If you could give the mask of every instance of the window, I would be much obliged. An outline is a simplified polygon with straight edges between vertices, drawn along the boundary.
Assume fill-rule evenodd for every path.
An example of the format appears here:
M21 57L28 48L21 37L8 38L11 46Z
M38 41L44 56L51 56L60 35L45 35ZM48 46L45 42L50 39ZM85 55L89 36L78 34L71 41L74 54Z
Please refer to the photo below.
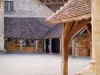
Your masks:
M5 12L14 11L14 1L5 1Z

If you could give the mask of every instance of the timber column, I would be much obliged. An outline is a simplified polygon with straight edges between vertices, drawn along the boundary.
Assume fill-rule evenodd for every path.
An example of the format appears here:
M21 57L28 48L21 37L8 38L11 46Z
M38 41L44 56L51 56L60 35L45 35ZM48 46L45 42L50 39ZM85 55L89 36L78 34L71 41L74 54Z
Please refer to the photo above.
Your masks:
M36 45L36 53L38 53L38 46L39 40L37 40L35 41Z
M60 55L62 55L62 37L59 38L60 42Z
M52 38L49 38L49 44L50 42L49 47L50 54L52 54Z
M96 75L100 75L100 0L91 0L92 2L92 35L93 33L92 38L92 50L93 48L92 52L93 50L92 54L92 58L95 59L96 63Z
M44 39L44 53L46 53L46 39Z
M20 52L22 52L23 46L23 41L25 41L21 39L19 40L20 44Z
M5 53L4 46L4 0L0 0L0 51L4 51Z

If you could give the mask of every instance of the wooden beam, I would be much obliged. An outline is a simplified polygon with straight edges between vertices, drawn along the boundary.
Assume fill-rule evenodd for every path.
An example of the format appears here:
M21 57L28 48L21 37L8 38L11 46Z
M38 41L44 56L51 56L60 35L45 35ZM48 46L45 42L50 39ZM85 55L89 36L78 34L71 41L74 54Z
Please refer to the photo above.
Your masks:
M62 53L62 38L59 38L60 44L60 54L59 54L61 57Z
M63 63L62 61L63 67L63 74L61 75L68 75L68 52L69 54L68 47L69 41L71 40L71 36L75 33L81 28L86 25L91 21L89 20L82 20L84 21L80 21L80 23L76 22L78 23L73 24L73 22L69 22L63 25L63 27L62 31L63 29L62 34L62 44L63 48L62 51Z
M49 38L49 51L51 55L52 53L52 38Z
M73 25L72 29L70 33L70 37L72 37L72 36L75 32L76 29L79 22L80 21L76 21L72 23L74 24Z
M36 46L36 53L38 53L38 44L40 40L36 40L35 42Z
M50 0L46 0L42 3L49 3L47 2L52 3L54 3Z
M44 39L44 53L46 53L46 39Z
M53 3L42 3L46 5L58 4L64 4L64 2L55 2Z
M76 40L72 39L72 57L75 58L75 41Z
M65 0L63 0L61 1L65 3Z
M78 23L75 27L77 28L75 28L73 27L71 31L70 36L71 37L76 33L82 28L88 24L89 22L90 24L91 19L87 19L89 20L83 20L79 22Z
M62 52L63 62L62 60L63 70L63 74L61 75L68 75L68 51L69 53L68 49L69 39L69 35L72 25L70 21L68 24L67 22L66 26L64 23L63 27L62 31L63 29L62 34L63 32L62 37L62 45L63 47Z
M22 53L23 45L24 40L22 39L19 40L20 44L20 53L21 51Z
M91 24L87 24L86 27L87 30L89 34L92 33L92 28Z

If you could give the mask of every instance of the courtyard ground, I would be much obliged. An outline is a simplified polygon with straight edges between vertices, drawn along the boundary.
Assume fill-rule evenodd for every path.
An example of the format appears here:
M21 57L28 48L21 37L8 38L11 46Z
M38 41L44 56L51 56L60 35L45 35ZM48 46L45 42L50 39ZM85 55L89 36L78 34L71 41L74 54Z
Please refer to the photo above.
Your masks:
M61 75L61 56L54 54L55 55L43 54L7 54L3 55L0 55L0 75ZM70 56L69 57L69 74L67 75L74 75L74 73L79 71L83 68L88 64L90 60L89 57L78 57L74 59Z

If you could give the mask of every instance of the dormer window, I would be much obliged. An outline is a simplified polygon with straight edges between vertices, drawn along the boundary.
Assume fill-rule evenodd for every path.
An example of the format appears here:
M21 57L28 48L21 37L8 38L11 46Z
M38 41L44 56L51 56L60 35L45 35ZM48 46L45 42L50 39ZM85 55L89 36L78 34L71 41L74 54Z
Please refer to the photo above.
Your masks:
M10 12L14 11L14 1L5 1L5 12Z

